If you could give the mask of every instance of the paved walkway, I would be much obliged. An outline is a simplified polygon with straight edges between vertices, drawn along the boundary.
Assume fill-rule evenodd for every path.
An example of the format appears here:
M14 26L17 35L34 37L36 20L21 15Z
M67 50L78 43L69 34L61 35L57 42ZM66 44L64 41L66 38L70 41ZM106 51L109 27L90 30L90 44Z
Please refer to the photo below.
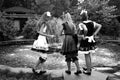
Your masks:
M46 76L47 75L49 75L50 74L52 78L56 78L63 77L64 80L106 80L106 79L108 75L109 74L102 73L95 70L93 70L91 75L89 76L82 73L83 74L77 75L79 76L74 75L74 71L73 70L71 75L69 75L64 72L66 70L62 69L60 70L47 70ZM21 71L25 73L32 73L32 72L31 68L21 68L17 67L15 68L3 65L0 65L0 69L3 70L10 70L12 72L16 73L20 73Z
M98 70L93 70L92 75L90 76L84 74L80 74L79 76L74 75L74 71L73 70L71 75L69 75L65 74L64 69L61 69L57 70L47 70L46 76L47 75L52 75L50 76L54 78L63 77L64 79L65 80L106 80L106 79L109 74L103 73ZM101 60L102 63L102 60L105 64L108 60L108 64L110 61L113 63L110 59L109 61L107 57L103 58L103 57L100 59L101 58L99 57L104 55L109 57L110 56L111 57L113 53L109 52L105 49L99 49L98 52L97 56L95 56L95 58L93 54L93 62L94 61L98 60L99 63L99 60ZM0 65L0 69L5 70L7 69L11 71L11 72L20 73L21 71L25 73L32 73L32 72L31 68L25 68L17 67L15 68L3 65ZM18 49L16 50L23 51L25 52L18 52L21 53L23 54L21 55L25 54L26 51L28 53L29 52L27 50L31 51L27 48L29 47L23 49L23 47L20 49ZM3 45L4 42L4 45L9 44L17 43L20 41L14 41L6 42L7 41L0 43L1 44ZM24 43L29 42L29 40L28 40L23 41L25 40L19 42ZM26 54L26 57L29 57L30 59L33 57L30 57L30 52L28 56L28 54ZM16 54L12 54L14 53L8 55L14 56L12 55L18 55ZM104 52L105 52L107 53L105 54L100 54ZM117 75L119 73L120 75L120 72L116 72ZM81 58L81 56L83 57L83 55L81 55L80 56L80 60ZM30 42L33 42L33 40L30 40ZM110 69L108 69L112 71L114 70ZM113 79L108 79L111 80ZM54 58L53 60L55 60ZM58 57L57 58L58 60ZM26 61L26 58L25 59Z
M75 74L69 75L68 75L64 73L64 80L106 80L106 79L108 75L104 73L101 73L96 71L92 71L92 73L89 77L89 75L81 74L79 76L73 75Z

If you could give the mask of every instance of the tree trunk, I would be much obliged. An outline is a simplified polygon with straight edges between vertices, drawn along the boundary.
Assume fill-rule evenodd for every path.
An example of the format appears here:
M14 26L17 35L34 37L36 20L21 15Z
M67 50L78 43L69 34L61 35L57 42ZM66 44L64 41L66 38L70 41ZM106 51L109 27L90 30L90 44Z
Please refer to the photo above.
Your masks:
M0 0L0 11L2 8L2 6L4 2L4 0Z

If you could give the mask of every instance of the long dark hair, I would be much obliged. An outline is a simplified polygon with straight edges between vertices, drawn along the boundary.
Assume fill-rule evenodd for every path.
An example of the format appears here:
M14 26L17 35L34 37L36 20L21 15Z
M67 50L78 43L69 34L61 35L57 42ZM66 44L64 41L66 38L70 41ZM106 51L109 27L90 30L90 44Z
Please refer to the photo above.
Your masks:
M86 10L82 10L80 14L81 16L81 20L84 21L88 20L88 12Z

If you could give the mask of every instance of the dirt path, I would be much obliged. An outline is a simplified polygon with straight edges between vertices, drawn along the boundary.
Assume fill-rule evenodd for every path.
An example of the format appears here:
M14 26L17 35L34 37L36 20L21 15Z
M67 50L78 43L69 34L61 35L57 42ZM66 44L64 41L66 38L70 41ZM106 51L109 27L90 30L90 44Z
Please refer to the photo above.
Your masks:
M16 45L12 46L6 46L0 47L0 64L5 65L16 67L32 67L35 63L39 57L40 52L39 54L39 52L35 52L30 50L32 46L33 45ZM91 55L92 57L93 66L108 66L114 63L118 63L120 61L118 61L119 59L117 55L116 56L117 52L118 51L110 50L110 48L106 47L109 45L104 45L106 46L101 46L97 49L96 53L94 53ZM50 70L53 69L64 69L66 68L66 64L64 60L65 60L64 57L65 56L63 56L59 53L55 53L51 54L48 54L48 59L45 64L45 68ZM79 58L80 66L84 66L85 64L84 59L84 55L81 53L79 53ZM73 70L75 66L73 64L72 66ZM113 47L112 45L111 49Z

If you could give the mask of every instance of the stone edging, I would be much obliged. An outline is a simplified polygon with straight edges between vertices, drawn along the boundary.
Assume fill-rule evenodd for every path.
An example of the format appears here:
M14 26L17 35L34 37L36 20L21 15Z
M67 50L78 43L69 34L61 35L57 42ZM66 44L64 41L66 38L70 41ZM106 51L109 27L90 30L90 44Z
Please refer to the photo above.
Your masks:
M16 40L4 41L0 41L0 46L11 45L24 44L32 44L34 41L34 39L18 39L20 40Z
M15 67L16 68L4 65L0 65L0 70L4 70L3 71L7 70L11 72L11 73L15 73L18 74L22 72L25 73L33 73L32 70L32 68L27 68ZM65 70L47 70L47 74L46 72L45 75L51 75L52 78L58 78L63 77L63 71ZM40 71L39 69L38 71Z

